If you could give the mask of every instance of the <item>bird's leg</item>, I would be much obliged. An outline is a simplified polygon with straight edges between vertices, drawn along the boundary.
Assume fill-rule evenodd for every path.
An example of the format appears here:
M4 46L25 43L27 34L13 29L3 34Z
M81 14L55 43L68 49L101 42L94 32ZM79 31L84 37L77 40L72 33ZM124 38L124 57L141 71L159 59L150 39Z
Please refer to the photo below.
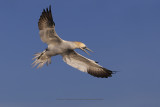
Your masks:
M32 64L34 68L37 64L38 65L37 68L38 68L42 67L46 62L47 64L47 65L51 63L51 57L46 55L45 53L49 50L48 49L47 47L43 52L35 54L34 56L36 56L32 59L34 60L35 58L35 60Z
M48 52L48 48L46 48L40 55L37 59L39 59L47 50Z

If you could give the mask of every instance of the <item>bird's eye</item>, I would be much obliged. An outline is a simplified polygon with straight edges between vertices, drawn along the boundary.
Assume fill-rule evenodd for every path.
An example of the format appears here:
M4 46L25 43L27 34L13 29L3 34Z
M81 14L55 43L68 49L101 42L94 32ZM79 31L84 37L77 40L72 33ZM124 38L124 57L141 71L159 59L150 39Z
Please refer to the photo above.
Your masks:
M83 49L86 49L88 47L83 47Z

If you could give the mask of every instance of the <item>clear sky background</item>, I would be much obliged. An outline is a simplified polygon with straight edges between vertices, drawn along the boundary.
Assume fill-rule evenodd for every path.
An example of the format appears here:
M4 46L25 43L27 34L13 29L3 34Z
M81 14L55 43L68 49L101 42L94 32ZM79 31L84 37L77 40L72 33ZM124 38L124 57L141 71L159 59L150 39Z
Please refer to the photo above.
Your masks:
M0 62L0 107L160 107L160 28L160 0L0 0ZM43 51L47 46L46 44L42 43L39 37L38 20L43 9L52 4L52 11L54 20L56 24L56 31L60 37L65 40L78 41L84 42L88 47L94 51L90 56L81 51L77 50L80 54L97 61L103 66L109 69L120 71L112 77L107 79L98 78L90 76L89 74L83 73L69 66L62 60L61 56L52 57L52 63L47 67L46 65L41 69L32 68L31 64L34 53ZM68 101L60 100L55 100L58 99L69 99L67 98L76 99L104 99L102 100L75 100Z

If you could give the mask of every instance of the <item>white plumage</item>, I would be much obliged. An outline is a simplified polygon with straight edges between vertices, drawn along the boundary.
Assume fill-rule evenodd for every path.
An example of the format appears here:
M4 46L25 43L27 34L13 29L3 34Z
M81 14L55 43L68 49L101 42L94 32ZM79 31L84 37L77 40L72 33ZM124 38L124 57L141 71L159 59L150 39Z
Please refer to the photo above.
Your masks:
M51 63L51 58L52 56L61 55L63 58L64 62L65 62L69 65L83 72L89 73L91 75L98 77L104 78L111 77L113 73L114 72L105 68L104 68L98 64L93 60L87 58L81 55L74 51L74 49L78 49L77 48L82 50L88 54L88 53L86 50L93 52L88 48L87 48L85 44L81 42L73 41L67 41L60 38L57 34L55 30L55 24L53 20L51 10L51 5L48 10L48 7L46 10L44 9L38 23L38 25L40 32L40 37L43 42L48 44L48 48L42 52L40 53L35 54L35 57L33 58L35 61L33 63L35 67L37 64L37 68L39 68L43 66L46 62L47 65Z

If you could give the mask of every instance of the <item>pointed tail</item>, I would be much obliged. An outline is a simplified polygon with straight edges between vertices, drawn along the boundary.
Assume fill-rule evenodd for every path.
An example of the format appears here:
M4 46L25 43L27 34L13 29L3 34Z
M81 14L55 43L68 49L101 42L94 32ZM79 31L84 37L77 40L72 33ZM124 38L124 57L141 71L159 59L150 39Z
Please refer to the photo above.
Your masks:
M32 64L34 68L36 65L38 69L39 68L43 67L43 66L46 62L47 66L49 64L51 64L51 57L46 55L46 52L45 54L46 51L42 51L44 52L34 54L35 57L32 59L35 60Z

